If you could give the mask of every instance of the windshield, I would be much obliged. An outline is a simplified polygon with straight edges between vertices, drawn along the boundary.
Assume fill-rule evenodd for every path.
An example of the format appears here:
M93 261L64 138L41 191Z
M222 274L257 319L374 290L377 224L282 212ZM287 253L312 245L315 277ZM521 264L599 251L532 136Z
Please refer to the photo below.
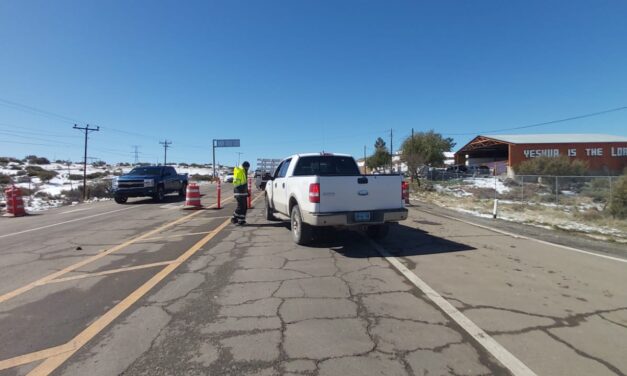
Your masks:
M159 176L161 173L161 167L137 167L133 169L126 175L137 176L150 175L155 176Z
M300 158L293 174L295 176L305 176L309 175L328 176L357 176L361 174L353 158L344 156L311 156Z

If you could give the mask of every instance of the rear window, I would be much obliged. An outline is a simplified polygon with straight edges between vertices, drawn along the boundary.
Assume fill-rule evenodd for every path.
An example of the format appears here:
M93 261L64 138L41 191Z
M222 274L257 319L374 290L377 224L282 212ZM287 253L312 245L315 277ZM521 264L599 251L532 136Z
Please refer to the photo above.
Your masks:
M322 176L359 176L361 174L353 158L352 157L336 156L308 156L299 159L294 171L293 176L300 176L315 175Z

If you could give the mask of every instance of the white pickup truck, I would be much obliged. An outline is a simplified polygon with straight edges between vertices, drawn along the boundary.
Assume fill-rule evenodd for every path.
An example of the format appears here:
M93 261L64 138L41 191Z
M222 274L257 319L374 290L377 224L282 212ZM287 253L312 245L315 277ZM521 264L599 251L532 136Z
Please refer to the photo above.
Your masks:
M374 238L381 238L387 235L389 222L397 222L408 218L402 195L402 177L398 175L362 175L355 161L350 155L320 153L318 154L302 154L290 156L282 161L265 187L266 211L265 215L267 220L278 220L277 216L285 216L290 218L293 240L298 244L305 244L313 239L315 227L337 227L364 226L368 235Z

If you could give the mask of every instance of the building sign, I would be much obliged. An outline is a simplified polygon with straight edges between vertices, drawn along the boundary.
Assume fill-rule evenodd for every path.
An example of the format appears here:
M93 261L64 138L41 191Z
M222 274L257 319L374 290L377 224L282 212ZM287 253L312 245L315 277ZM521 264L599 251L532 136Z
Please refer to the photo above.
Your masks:
M584 157L601 157L608 156L616 158L627 157L627 147L612 147L607 148L610 150L605 150L601 147L585 148L578 150L575 148L571 148L564 150L567 152L563 155L570 157L586 156ZM561 154L559 149L524 149L523 153L526 158L549 157L559 157Z

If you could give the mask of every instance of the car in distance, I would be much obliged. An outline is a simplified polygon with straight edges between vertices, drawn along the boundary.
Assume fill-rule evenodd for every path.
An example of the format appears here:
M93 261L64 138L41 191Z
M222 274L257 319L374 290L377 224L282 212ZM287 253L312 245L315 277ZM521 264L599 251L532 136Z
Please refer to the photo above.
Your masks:
M126 203L129 197L152 197L155 201L159 202L163 201L165 195L171 193L178 193L180 197L185 197L188 180L187 174L178 174L174 168L170 166L142 166L133 168L130 172L113 179L112 184L112 191L116 202L120 204Z

